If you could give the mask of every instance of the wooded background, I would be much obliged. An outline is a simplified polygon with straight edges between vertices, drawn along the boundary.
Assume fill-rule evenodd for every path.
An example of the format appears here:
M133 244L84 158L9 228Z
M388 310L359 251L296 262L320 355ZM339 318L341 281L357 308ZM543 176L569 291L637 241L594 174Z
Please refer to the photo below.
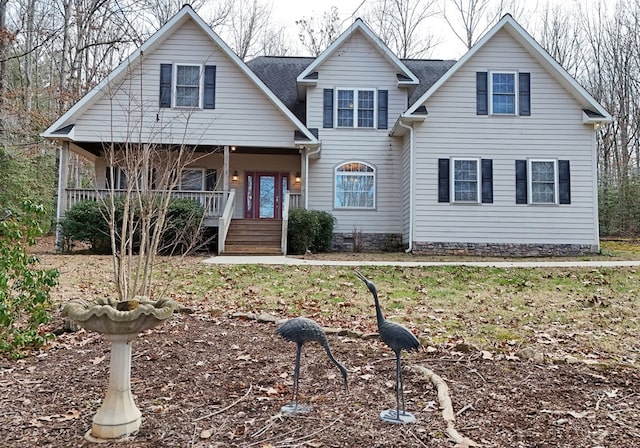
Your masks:
M528 0L364 0L357 12L400 58L429 58L439 43L439 35L434 32L433 21L437 18L468 49L505 13L511 13L556 60L590 92L613 116L614 121L598 130L599 203L601 235L633 237L640 235L640 110L640 0L555 2L550 0L533 4ZM53 223L55 215L55 192L57 179L56 148L39 137L40 133L175 14L183 4L181 0L0 0L0 212L20 209L17 205L22 199L33 198L44 204ZM301 17L292 24L280 24L273 17L278 4L262 0L194 0L190 4L244 61L260 55L318 55L354 20L341 19L335 6L313 17ZM90 186L91 178L81 160L72 159L72 185ZM288 32L293 28L297 36L292 39Z

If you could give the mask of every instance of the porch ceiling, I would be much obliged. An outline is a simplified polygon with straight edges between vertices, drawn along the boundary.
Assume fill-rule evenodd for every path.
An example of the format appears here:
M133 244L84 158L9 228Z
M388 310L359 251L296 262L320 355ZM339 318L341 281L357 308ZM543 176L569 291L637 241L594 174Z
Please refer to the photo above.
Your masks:
M234 150L230 151L231 154L256 154L279 155L290 155L299 154L299 150L296 148L268 148L258 147L236 146ZM105 150L110 144L109 143L95 142L73 142L74 145L98 157L103 157ZM223 152L223 146L213 145L196 145L194 148L196 152L203 153L208 153ZM166 151L178 147L175 145L162 145ZM117 143L115 147L123 148L125 144Z

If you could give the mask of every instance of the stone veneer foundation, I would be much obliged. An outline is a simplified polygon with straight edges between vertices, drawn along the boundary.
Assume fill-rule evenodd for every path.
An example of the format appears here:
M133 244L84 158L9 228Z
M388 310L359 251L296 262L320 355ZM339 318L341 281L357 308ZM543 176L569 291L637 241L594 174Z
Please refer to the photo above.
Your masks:
M445 242L414 242L413 254L428 255L462 255L485 256L518 257L537 257L560 256L577 256L597 253L598 249L597 246L578 244L532 244L510 243L467 243Z
M506 257L524 257L577 256L593 254L598 252L598 246L583 244L533 244L511 243L473 243L451 242L414 242L413 253L417 255L454 255ZM352 233L334 233L332 243L332 250L340 252L369 252L392 251L402 251L407 248L402 242L401 234L381 233L366 233L354 232Z

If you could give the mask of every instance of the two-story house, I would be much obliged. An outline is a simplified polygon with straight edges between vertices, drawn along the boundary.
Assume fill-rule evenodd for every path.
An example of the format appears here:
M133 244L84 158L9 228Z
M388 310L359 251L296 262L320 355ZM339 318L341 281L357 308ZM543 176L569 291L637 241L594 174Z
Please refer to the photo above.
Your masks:
M287 252L281 233L289 209L297 207L328 211L336 218L334 245L337 250L405 250L417 253L468 253L488 255L535 255L591 253L599 250L596 168L596 129L611 116L507 14L467 53L457 61L402 60L392 53L362 20L357 20L319 57L261 57L244 64L190 7L186 6L142 46L42 134L61 143L58 219L78 199L99 197L108 182L126 182L126 172L108 169L105 146L132 142L144 145L189 145L202 155L183 172L174 194L199 200L206 206L207 224L218 228L218 252ZM78 153L95 163L96 189L86 190L66 188L68 152ZM261 239L259 225L266 225L273 239ZM120 173L118 179L108 179L107 173Z

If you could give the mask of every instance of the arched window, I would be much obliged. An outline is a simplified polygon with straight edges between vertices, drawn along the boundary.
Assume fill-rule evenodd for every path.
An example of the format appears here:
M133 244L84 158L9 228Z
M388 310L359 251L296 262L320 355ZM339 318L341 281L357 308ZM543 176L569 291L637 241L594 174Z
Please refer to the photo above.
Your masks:
M371 209L375 208L375 168L367 164L360 162L348 162L338 166L335 170L335 199L334 204L335 208L362 209Z

